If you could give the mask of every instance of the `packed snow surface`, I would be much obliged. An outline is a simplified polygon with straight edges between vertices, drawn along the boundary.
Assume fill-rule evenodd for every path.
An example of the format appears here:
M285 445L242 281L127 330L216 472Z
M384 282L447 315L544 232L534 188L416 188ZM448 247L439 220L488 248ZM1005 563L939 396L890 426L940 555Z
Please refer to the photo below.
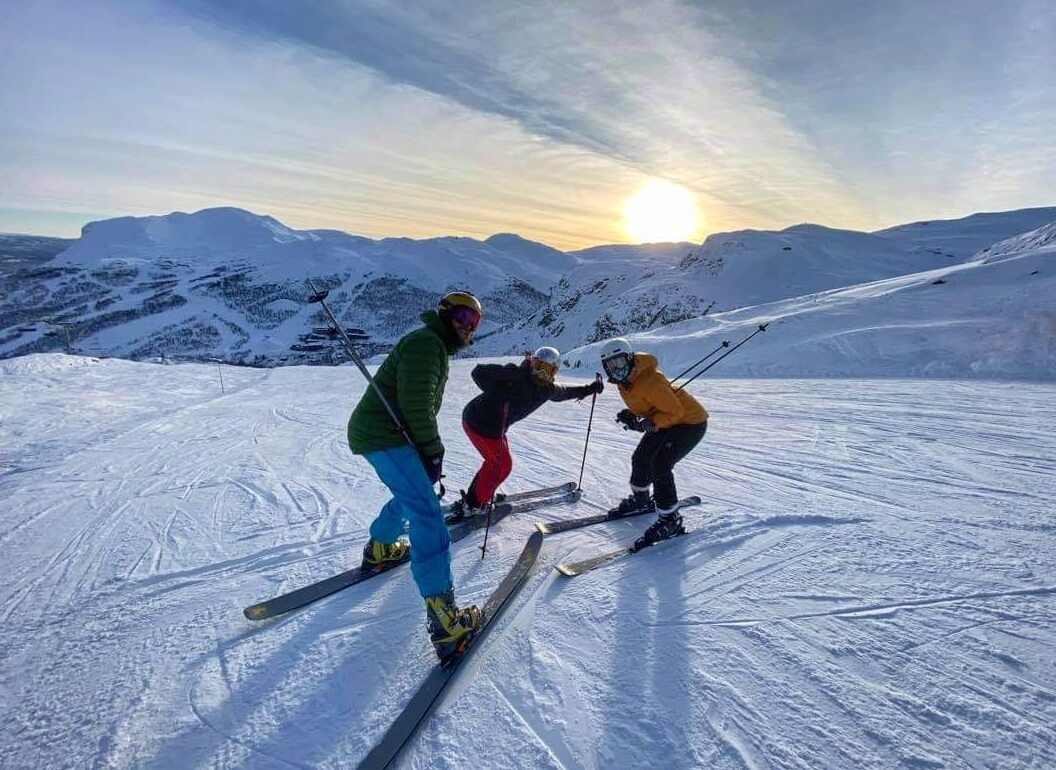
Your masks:
M973 381L710 379L690 386L712 413L708 436L676 470L681 492L702 494L705 504L685 514L692 534L570 581L552 566L626 544L646 525L644 517L549 537L521 592L455 680L437 711L400 760L406 768L1050 768L1056 766L1056 530L1051 514L1056 475L1056 385ZM0 763L3 767L224 768L350 767L367 754L434 663L423 626L423 608L407 569L376 578L286 617L256 625L242 618L243 606L356 565L370 518L387 497L365 462L347 451L344 422L364 383L352 367L263 370L202 365L169 366L47 355L0 361ZM610 387L598 402L581 503L508 518L493 529L482 561L479 533L453 546L457 595L481 602L510 567L537 520L593 514L623 494L634 438L612 422L620 400ZM549 405L513 430L513 491L576 477L589 408L586 402ZM441 419L449 489L466 485L478 459L459 429L459 409L474 393L467 362L455 362Z

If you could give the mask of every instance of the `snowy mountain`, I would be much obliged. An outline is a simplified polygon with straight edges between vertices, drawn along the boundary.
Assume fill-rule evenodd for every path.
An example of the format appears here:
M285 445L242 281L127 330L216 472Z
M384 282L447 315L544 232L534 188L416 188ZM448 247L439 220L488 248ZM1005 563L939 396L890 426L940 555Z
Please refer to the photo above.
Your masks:
M647 526L641 517L545 537L535 567L396 763L401 768L539 768L543 770L986 768L1033 770L1056 767L1056 529L1052 519L1056 393L1053 383L877 380L710 380L689 386L712 414L706 439L675 469L680 492L701 494L705 504L684 512L689 535L571 580L553 567L627 545ZM405 566L274 621L251 623L241 613L246 605L357 566L371 518L389 496L366 462L349 454L344 424L365 383L354 367L221 368L196 364L170 366L49 354L0 361L0 762L4 768L321 768L356 768L435 666L420 597ZM592 515L624 494L635 440L612 420L621 400L609 387L598 398L580 502L507 517L492 528L483 560L481 531L453 546L452 566L458 599L481 604L510 568L538 521ZM548 404L510 433L515 465L509 492L577 477L590 404ZM455 361L440 418L450 489L466 484L480 460L459 428L461 406L476 393L468 361ZM980 269L968 268L916 293L949 292Z
M669 372L676 373L725 341L735 343L766 323L768 330L721 364L723 376L964 377L1056 379L1056 222L1032 231L985 248L969 260L939 268L709 315L631 337L635 345L658 354ZM597 369L597 344L567 352L566 357L573 366Z
M366 354L388 349L446 289L471 285L489 308L482 334L500 327L540 308L554 276L578 264L574 256L510 235L497 235L485 241L461 238L371 240L335 231L295 231L273 219L230 207L156 217L113 219L86 225L81 238L52 262L6 275L0 284L4 302L0 316L0 354L7 356L63 347L66 331L80 352L129 357L183 356L263 363L331 360L335 349L325 334L312 334L327 324L318 307L306 304L308 277L332 291L330 303L346 327L357 330Z
M28 268L50 260L70 246L74 241L70 239L14 234L0 234L0 275Z
M711 235L702 245L673 244L649 247L603 247L575 253L585 263L558 281L547 306L480 346L480 350L495 355L530 348L546 339L564 351L611 337L656 329L684 320L735 309L836 289L961 263L982 248L1056 220L1056 207L994 214L979 214L960 220L918 223L871 234L801 224L779 232L747 231Z
M988 267L973 280L946 279L968 268L978 270L986 249L1056 221L1056 208L973 215L962 220L921 222L869 234L802 224L779 232L747 231L711 235L703 244L608 246L567 253L505 233L488 238L370 239L330 230L296 231L271 218L228 207L187 214L107 220L86 225L81 238L55 259L0 275L0 357L70 347L80 352L138 358L182 356L268 364L345 360L317 307L306 304L308 277L331 290L331 304L367 356L384 352L445 289L469 286L483 298L486 318L472 355L509 355L547 343L566 351L566 360L594 366L585 347L614 335L645 335L642 341L671 351L672 363L696 358L694 343L767 320L779 321L755 351L773 355L768 362L739 357L739 371L785 375L878 374L1051 377L1048 353L1024 329L1047 327L1046 275L1042 253L1034 276ZM914 304L904 301L914 287L944 280L942 292L924 292ZM984 331L992 326L1014 336L1016 348L1000 352L999 338ZM1012 330L1006 304L1013 303L1021 319ZM1037 247L1016 246L1021 265Z
M938 257L948 257L954 260L966 259L989 246L1018 234L1038 229L1056 220L1056 208L1048 207L997 213L980 213L956 220L923 221L879 231L874 234L893 240L901 247L913 253Z

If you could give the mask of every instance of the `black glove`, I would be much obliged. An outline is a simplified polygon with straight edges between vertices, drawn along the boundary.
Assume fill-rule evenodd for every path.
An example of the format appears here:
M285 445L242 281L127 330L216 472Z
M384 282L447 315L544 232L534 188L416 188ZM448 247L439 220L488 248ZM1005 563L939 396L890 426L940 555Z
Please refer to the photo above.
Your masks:
M645 432L653 433L660 429L655 424L651 417L644 417L639 421L640 429Z
M623 409L616 415L616 421L622 425L625 430L631 430L640 432L644 430L642 426L641 421L630 409Z
M438 452L431 455L422 454L422 461L431 484L434 485L441 480L444 452L443 446Z
M576 392L578 392L577 400L580 401L593 394L597 394L602 392L604 387L600 380L596 380L588 385L579 387Z

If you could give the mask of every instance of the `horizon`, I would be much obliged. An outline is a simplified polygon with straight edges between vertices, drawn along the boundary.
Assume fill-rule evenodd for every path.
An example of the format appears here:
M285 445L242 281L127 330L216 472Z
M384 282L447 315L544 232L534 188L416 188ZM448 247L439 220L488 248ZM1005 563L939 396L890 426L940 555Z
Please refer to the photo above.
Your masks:
M819 0L793 10L773 0L686 2L651 0L602 15L594 2L545 8L489 3L475 10L445 6L385 8L359 2L304 8L291 15L279 1L151 0L130 8L113 0L44 0L11 8L0 33L5 75L0 94L0 165L7 183L0 195L0 232L75 239L88 221L229 206L267 213L297 230L333 229L370 238L486 237L507 232L566 251L617 244L703 241L709 234L743 230L775 231L805 223L869 232L910 223L1045 206L1056 171L1056 138L1045 128L1056 121L1056 8L1041 1L897 3L851 9Z
M700 241L660 241L633 243L624 242L602 243L579 248L566 249L510 231L498 231L484 236L469 236L450 233L432 236L415 237L396 235L388 235L375 237L333 228L301 228L292 226L287 222L272 214L254 212L235 206L210 206L193 211L174 211L164 214L120 215L106 219L165 217L176 214L191 216L208 210L225 209L234 209L259 217L269 217L292 230L299 232L318 230L335 230L352 237L361 237L376 241L391 239L411 240L419 242L447 238L469 238L482 242L498 236L509 235L565 252L573 252L615 246L644 247L688 243L700 245L709 237L740 232L782 232L789 229L806 226L821 227L827 229L870 234L894 228L911 226L915 224L958 221L977 216L985 216L1046 209L1056 209L1056 203L1050 206L1033 206L1005 211L975 211L960 217L920 219L866 231L857 231L809 221L798 222L779 229L747 228L710 232ZM40 233L0 231L0 237L37 237L77 240L82 236L59 236ZM85 225L106 220L90 220Z
M519 233L508 231L497 231L486 235L474 236L451 233L417 237L398 235L371 236L338 228L302 228L294 226L274 214L256 212L233 205L208 206L192 211L173 211L162 214L120 215L87 221L82 226L111 219L132 218L136 219L164 217L177 214L191 216L210 210L232 209L244 212L256 217L269 217L296 232L333 230L354 237L378 241L390 239L421 242L449 238L468 238L481 242L500 236L509 235L568 253L612 246L645 247L689 243L701 246L709 237L741 232L778 233L798 227L819 227L831 230L872 234L886 230L915 225L959 221L978 216L987 216L1056 208L1055 204L1030 206L1019 209L996 211L974 211L963 216L926 218L889 225L872 230L857 230L839 227L815 221L796 222L778 229L758 228L743 228L710 232L699 241L656 241L635 243L626 241L594 244L583 247L565 249L546 242L533 239ZM35 237L65 239L75 241L81 237L80 231L74 236L53 235L44 233L19 232L0 230L0 237Z

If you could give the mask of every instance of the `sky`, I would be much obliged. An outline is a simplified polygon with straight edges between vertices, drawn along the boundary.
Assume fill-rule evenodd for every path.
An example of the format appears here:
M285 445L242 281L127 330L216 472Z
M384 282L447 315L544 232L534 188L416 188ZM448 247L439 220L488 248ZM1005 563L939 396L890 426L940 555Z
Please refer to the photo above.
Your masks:
M689 191L700 215L690 239L743 228L776 229L807 221L861 231L969 213L1056 204L1056 4L1050 0L831 0L634 0L407 2L348 0L290 3L286 0L0 0L0 231L74 237L88 220L232 205L273 216L295 228L333 228L371 237L487 236L508 231L564 249L632 241L621 220L628 201L649 184L675 184Z

